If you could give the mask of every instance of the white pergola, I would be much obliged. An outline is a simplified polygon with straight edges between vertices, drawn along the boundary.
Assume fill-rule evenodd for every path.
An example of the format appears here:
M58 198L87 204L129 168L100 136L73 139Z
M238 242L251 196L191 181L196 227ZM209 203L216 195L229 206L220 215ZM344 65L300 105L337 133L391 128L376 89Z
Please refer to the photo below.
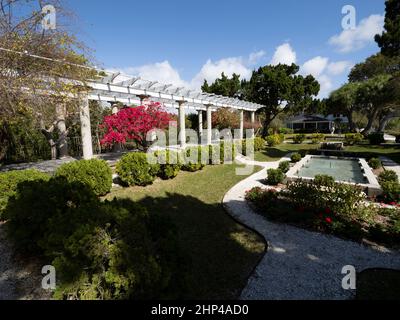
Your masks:
M82 103L80 113L82 132L82 146L84 159L89 159L93 157L92 140L90 120L89 100L113 103L118 102L128 105L141 105L145 99L161 103L167 108L171 108L178 109L179 119L179 142L181 147L184 148L186 144L186 133L185 122L186 110L198 111L199 121L199 134L201 138L203 134L203 111L206 111L207 117L207 144L212 144L212 112L220 108L228 108L235 109L240 111L240 139L244 139L244 112L251 112L251 122L255 124L255 114L257 110L265 106L233 98L229 98L212 94L208 94L192 90L182 87L177 87L171 84L163 84L153 81L144 80L138 77L132 77L117 73L106 73L105 77L87 82L90 89L87 96L82 97ZM254 138L254 129L252 134Z

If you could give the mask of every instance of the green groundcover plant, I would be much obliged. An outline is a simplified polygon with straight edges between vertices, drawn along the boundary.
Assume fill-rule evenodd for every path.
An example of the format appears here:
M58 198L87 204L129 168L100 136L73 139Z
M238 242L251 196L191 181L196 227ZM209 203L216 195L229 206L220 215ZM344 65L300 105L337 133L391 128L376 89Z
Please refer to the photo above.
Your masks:
M185 262L177 245L175 227L167 217L161 213L149 215L145 208L129 200L117 200L101 202L91 188L79 182L70 182L61 176L48 181L28 182L19 185L16 194L10 199L5 212L7 220L6 229L17 250L42 257L45 263L53 265L56 269L58 285L54 297L60 299L151 299L178 298L183 278Z

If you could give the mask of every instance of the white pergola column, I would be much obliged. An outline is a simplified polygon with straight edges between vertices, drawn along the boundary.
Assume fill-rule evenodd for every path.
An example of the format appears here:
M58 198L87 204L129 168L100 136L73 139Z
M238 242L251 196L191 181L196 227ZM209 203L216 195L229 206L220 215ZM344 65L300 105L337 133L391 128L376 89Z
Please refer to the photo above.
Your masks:
M204 111L200 110L198 112L198 119L199 127L198 131L199 135L199 140L202 141L203 133L203 112Z
M252 111L251 114L251 123L253 127L252 130L252 137L254 140L255 136L255 131L254 127L255 123L255 111Z
M83 157L86 161L93 158L93 149L92 142L91 125L90 116L89 101L87 97L83 97L80 101L80 113L81 131L82 147L83 153Z
M178 102L179 106L179 141L181 148L185 148L186 146L186 131L185 122L186 118L185 113L185 107L183 102Z
M244 110L240 110L240 137L239 135L240 140L243 140L244 138Z
M211 106L207 106L207 144L210 145L212 144L212 111Z

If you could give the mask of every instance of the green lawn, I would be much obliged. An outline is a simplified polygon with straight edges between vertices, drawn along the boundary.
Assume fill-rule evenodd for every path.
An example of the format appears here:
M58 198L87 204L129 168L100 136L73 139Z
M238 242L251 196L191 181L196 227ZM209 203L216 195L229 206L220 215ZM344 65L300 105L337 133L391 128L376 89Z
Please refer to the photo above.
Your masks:
M267 149L255 153L255 161L266 162L278 161L279 160L286 155L291 152L305 152L309 150L317 149L320 146L311 144L294 144L288 143L286 144L282 144L278 146L270 148L265 148Z
M267 148L255 154L255 161L266 162L277 161L286 155L291 152L305 152L311 150L319 149L319 145L309 144L295 144L289 143L287 144L282 144L276 147L271 148ZM346 147L344 151L357 153L361 157L368 157L385 156L392 159L398 163L400 163L400 147L394 147L373 146L365 144L364 145L350 146Z
M146 187L135 187L123 189L115 189L106 198L129 198L142 204L151 212L161 211L172 218L177 226L180 244L184 252L190 261L190 269L187 273L186 290L183 294L184 299L229 299L236 298L245 285L250 274L263 255L265 248L265 243L257 234L238 224L223 209L221 202L224 195L227 191L245 177L235 175L235 165L225 165L221 166L208 166L202 171L194 173L181 172L175 179L166 181L157 180L153 185Z

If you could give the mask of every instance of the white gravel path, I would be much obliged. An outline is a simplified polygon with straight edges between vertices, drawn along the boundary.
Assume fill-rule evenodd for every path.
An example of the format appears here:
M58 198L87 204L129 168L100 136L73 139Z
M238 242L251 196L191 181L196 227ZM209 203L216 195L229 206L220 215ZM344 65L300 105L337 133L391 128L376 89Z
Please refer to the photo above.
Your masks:
M268 251L250 278L246 287L241 294L241 299L248 300L294 300L327 299L341 300L350 299L355 296L355 292L342 289L342 268L347 265L353 265L358 272L371 268L381 268L400 269L400 251L393 252L385 248L372 248L350 241L346 241L339 238L305 230L290 226L271 222L254 212L245 201L245 192L256 186L265 187L263 183L267 175L266 171L270 168L277 168L280 161L269 163L257 163L265 168L241 182L231 189L224 198L223 202L225 207L232 216L247 226L259 232L268 241ZM246 162L242 157L241 162ZM281 161L288 160L284 157Z
M4 227L4 223L0 222L0 300L43 300L51 298L51 293L45 291L41 289L41 276L40 271L41 269L37 262L32 260L22 261L16 259L14 253L13 249L6 237Z

